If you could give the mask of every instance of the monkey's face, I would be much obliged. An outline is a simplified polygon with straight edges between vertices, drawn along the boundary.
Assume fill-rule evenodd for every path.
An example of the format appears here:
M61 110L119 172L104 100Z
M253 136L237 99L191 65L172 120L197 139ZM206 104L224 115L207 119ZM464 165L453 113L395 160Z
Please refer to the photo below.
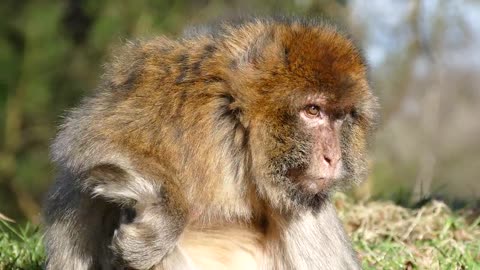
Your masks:
M366 69L361 56L350 41L337 33L318 34L305 28L304 32L282 32L280 46L265 49L264 55L255 62L255 77L251 79L248 88L255 93L254 110L247 111L247 117L251 118L250 129L250 140L254 173L260 193L265 195L271 202L286 205L292 202L297 205L316 206L336 187L346 186L365 177L367 169L367 141L372 129L376 113L376 100L370 90L366 76Z
M303 158L308 162L299 167L289 168L286 176L302 190L307 193L316 194L329 189L338 181L340 181L346 174L342 159L341 142L341 129L344 122L351 109L347 108L337 108L333 110L328 110L326 99L320 96L314 97L310 96L299 109L296 117L299 118L297 128L302 130L306 136L305 140L309 141L310 148L307 156Z
M348 186L353 182L361 180L366 175L367 167L366 155L368 134L371 128L366 109L373 104L359 100L357 104L343 103L338 100L329 99L325 94L319 91L304 91L296 93L296 97L289 97L283 107L279 104L277 108L269 112L252 124L251 130L252 154L253 164L260 190L277 190L277 196L282 193L284 197L303 206L316 207L336 188ZM267 191L263 191L269 196Z

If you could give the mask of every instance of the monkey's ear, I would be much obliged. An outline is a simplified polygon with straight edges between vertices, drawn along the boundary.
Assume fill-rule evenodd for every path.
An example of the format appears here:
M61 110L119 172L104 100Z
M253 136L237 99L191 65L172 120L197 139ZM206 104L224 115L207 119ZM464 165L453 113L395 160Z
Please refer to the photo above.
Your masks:
M241 101L235 98L229 93L230 94L225 94L222 96L223 100L222 104L223 106L221 107L220 114L222 120L228 120L230 124L231 123L237 123L241 124L244 128L248 127L248 123L245 122L244 115L244 109Z

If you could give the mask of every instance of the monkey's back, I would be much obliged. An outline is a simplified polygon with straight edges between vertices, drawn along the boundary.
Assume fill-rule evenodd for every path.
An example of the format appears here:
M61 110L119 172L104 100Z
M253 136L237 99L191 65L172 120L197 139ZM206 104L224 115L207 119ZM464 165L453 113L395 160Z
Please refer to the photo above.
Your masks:
M251 89L267 90L273 84L288 80L299 81L299 86L310 74L296 74L294 78L288 71L283 74L277 72L283 60L264 59L265 64L260 71L253 71L245 66L255 64L256 58L262 58L260 48L268 52L276 50L286 43L295 43L299 33L307 31L298 53L308 50L311 37L320 33L326 41L334 43L325 48L334 48L335 53L343 54L354 50L353 43L345 47L345 37L328 24L300 19L278 18L274 19L251 19L234 23L225 23L191 31L183 38L177 40L161 37L127 43L106 66L102 81L93 96L84 100L81 105L68 114L52 147L53 159L62 166L66 165L74 171L82 171L90 166L89 156L105 156L106 163L113 147L147 156L160 156L174 160L183 160L204 146L209 151L217 148L233 137L235 143L243 144L245 139L239 131L239 121L244 125L238 110L240 102L244 108L263 106L250 101L263 93ZM280 91L277 98L282 99ZM342 46L335 46L336 41Z

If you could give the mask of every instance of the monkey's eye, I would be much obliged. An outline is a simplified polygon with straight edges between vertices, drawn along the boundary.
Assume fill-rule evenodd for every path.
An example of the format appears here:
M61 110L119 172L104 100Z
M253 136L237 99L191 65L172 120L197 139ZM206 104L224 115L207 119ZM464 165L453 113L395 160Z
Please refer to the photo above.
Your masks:
M305 109L306 115L309 117L319 117L321 114L321 110L319 106L315 105L308 105Z
M344 121L349 113L347 111L343 110L336 112L335 115L334 114L336 120L340 121Z

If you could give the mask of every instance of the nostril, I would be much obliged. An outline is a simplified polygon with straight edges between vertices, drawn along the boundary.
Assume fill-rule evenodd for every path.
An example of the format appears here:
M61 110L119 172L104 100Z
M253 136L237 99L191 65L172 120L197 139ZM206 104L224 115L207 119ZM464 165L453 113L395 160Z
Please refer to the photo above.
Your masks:
M329 165L331 165L332 160L328 157L326 156L324 156L324 158L325 162Z

